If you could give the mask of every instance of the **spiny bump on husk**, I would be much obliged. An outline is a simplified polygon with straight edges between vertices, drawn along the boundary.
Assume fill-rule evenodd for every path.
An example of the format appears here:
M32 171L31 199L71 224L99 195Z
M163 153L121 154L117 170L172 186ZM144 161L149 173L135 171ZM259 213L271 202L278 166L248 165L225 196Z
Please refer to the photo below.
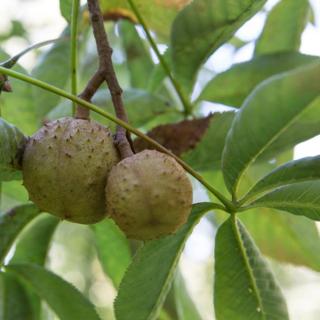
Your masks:
M25 149L23 160L23 179L31 200L40 208L59 217L76 223L89 224L97 222L105 217L105 186L107 177L112 167L120 160L113 142L111 133L108 129L93 121L67 117L47 123L29 139ZM104 139L104 144L99 143Z
M153 239L166 235L175 233L180 226L186 222L191 210L192 202L192 186L183 168L177 163L175 159L167 155L154 150L146 150L123 160L113 167L109 175L106 187L106 205L108 214L119 226L129 238L144 240Z

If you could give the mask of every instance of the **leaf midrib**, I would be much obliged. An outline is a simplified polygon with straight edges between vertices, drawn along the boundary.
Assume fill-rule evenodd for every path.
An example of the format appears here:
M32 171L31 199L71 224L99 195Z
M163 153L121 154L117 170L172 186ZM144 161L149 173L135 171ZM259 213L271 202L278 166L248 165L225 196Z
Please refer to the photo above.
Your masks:
M245 264L246 269L247 273L249 276L249 280L251 284L254 293L260 309L261 310L262 320L267 320L266 318L266 314L263 307L261 295L255 279L253 270L252 269L249 261L247 257L246 249L243 244L241 235L240 234L237 224L237 219L235 214L234 213L231 217L232 228L234 233L235 238L239 246L240 251Z

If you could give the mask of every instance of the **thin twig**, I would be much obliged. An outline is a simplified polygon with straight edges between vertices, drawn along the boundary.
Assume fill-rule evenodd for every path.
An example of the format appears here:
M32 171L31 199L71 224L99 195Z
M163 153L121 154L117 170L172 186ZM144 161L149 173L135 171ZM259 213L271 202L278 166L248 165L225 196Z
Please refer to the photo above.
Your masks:
M78 96L86 101L90 101L92 97L104 81L106 81L110 92L115 110L116 116L123 121L127 123L128 121L127 115L122 100L122 90L118 82L112 63L112 49L109 44L106 32L105 33L103 17L100 9L98 0L88 0L88 6L91 21L99 58L99 66L98 70L90 80L83 92ZM127 130L123 127L118 125L116 131L115 142L120 154L123 159L133 154L128 137ZM89 118L88 110L80 106L78 106L76 117L79 118Z

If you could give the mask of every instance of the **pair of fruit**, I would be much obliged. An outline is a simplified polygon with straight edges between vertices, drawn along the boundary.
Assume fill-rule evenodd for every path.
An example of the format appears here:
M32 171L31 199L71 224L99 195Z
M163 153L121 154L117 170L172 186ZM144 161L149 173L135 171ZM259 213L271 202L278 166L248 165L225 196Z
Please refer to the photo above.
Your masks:
M172 157L154 150L146 150L120 161L111 133L108 129L93 121L69 118L64 118L48 123L29 139L23 157L23 180L32 201L42 210L53 214L63 219L84 224L90 224L98 222L107 216L111 217L126 234L130 238L145 240L155 238L175 232L186 221L191 209L192 199L192 188L189 180L183 169Z

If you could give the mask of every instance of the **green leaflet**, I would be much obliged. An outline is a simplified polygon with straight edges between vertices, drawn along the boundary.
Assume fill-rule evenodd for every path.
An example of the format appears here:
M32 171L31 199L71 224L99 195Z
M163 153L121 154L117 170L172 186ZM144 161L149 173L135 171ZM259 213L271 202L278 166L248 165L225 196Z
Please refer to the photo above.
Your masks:
M30 204L26 204L24 205L18 206L12 209L7 212L0 215L0 263L3 264L5 258L15 240L24 227L33 219L39 215L40 213L39 209L34 206L36 205Z
M296 68L319 60L319 57L306 55L295 52L278 52L280 53L269 54L258 56L249 61L233 65L230 69L217 75L210 81L209 81L197 100L206 100L236 107L240 107L244 100L257 85L264 80L276 74Z
M171 39L173 66L176 76L188 94L190 94L198 71L200 67L210 55L224 43L229 40L237 29L242 25L260 9L266 1L264 0L218 0L214 1L210 0L194 0L179 13L173 23L171 33Z
M0 118L0 181L20 179L21 173L18 168L19 168L19 156L26 142L26 138L19 129L10 124L4 120Z
M117 289L127 268L131 261L131 255L128 241L123 233L117 226L113 220L109 219L106 219L101 222L92 226L96 242L96 246L98 253L99 259L106 274L110 277L114 285Z
M247 206L247 208L263 207L274 208L280 210L287 211L296 215L302 215L307 217L313 220L320 220L320 198L319 196L320 180L312 182L304 182L283 186L257 199Z
M281 186L296 183L313 180L320 180L320 156L316 156L314 157L309 157L293 161L288 162L281 166L275 169L259 181L257 183L248 193L244 198L246 201L256 195Z
M33 309L32 305L25 287L11 275L0 271L0 320L33 320L37 319Z
M76 289L72 285L53 273L37 265L27 264L13 264L15 265L10 265L5 268L6 272L14 275L33 289L41 298L45 300L48 304L61 320L68 320L72 319L83 320L100 320L92 304Z
M224 320L228 319L237 320L289 320L285 301L277 283L255 244L243 225L234 217L230 217L219 229L216 237L215 256L215 273L214 296L214 302L217 320Z
M302 68L270 78L257 87L246 100L241 109L237 114L233 122L227 138L223 154L222 167L226 184L230 192L236 194L239 183L248 167L274 142L286 132L290 126L298 120L306 109L319 94L320 90L320 63L315 63L303 68ZM305 135L302 131L295 134Z
M282 0L275 6L269 14L262 33L256 43L255 54L265 54L283 51L298 51L300 45L301 35L308 21L308 18L311 11L309 1L305 0L294 1L290 0Z
M175 235L169 236L156 240L146 242L144 246L138 250L121 283L117 297L115 301L115 313L118 320L130 320L134 319L145 320L152 320L156 318L172 281L180 255L183 249L185 243L193 228L198 222L204 213L215 207L210 203L200 203L193 205L192 212L187 223L181 227Z

